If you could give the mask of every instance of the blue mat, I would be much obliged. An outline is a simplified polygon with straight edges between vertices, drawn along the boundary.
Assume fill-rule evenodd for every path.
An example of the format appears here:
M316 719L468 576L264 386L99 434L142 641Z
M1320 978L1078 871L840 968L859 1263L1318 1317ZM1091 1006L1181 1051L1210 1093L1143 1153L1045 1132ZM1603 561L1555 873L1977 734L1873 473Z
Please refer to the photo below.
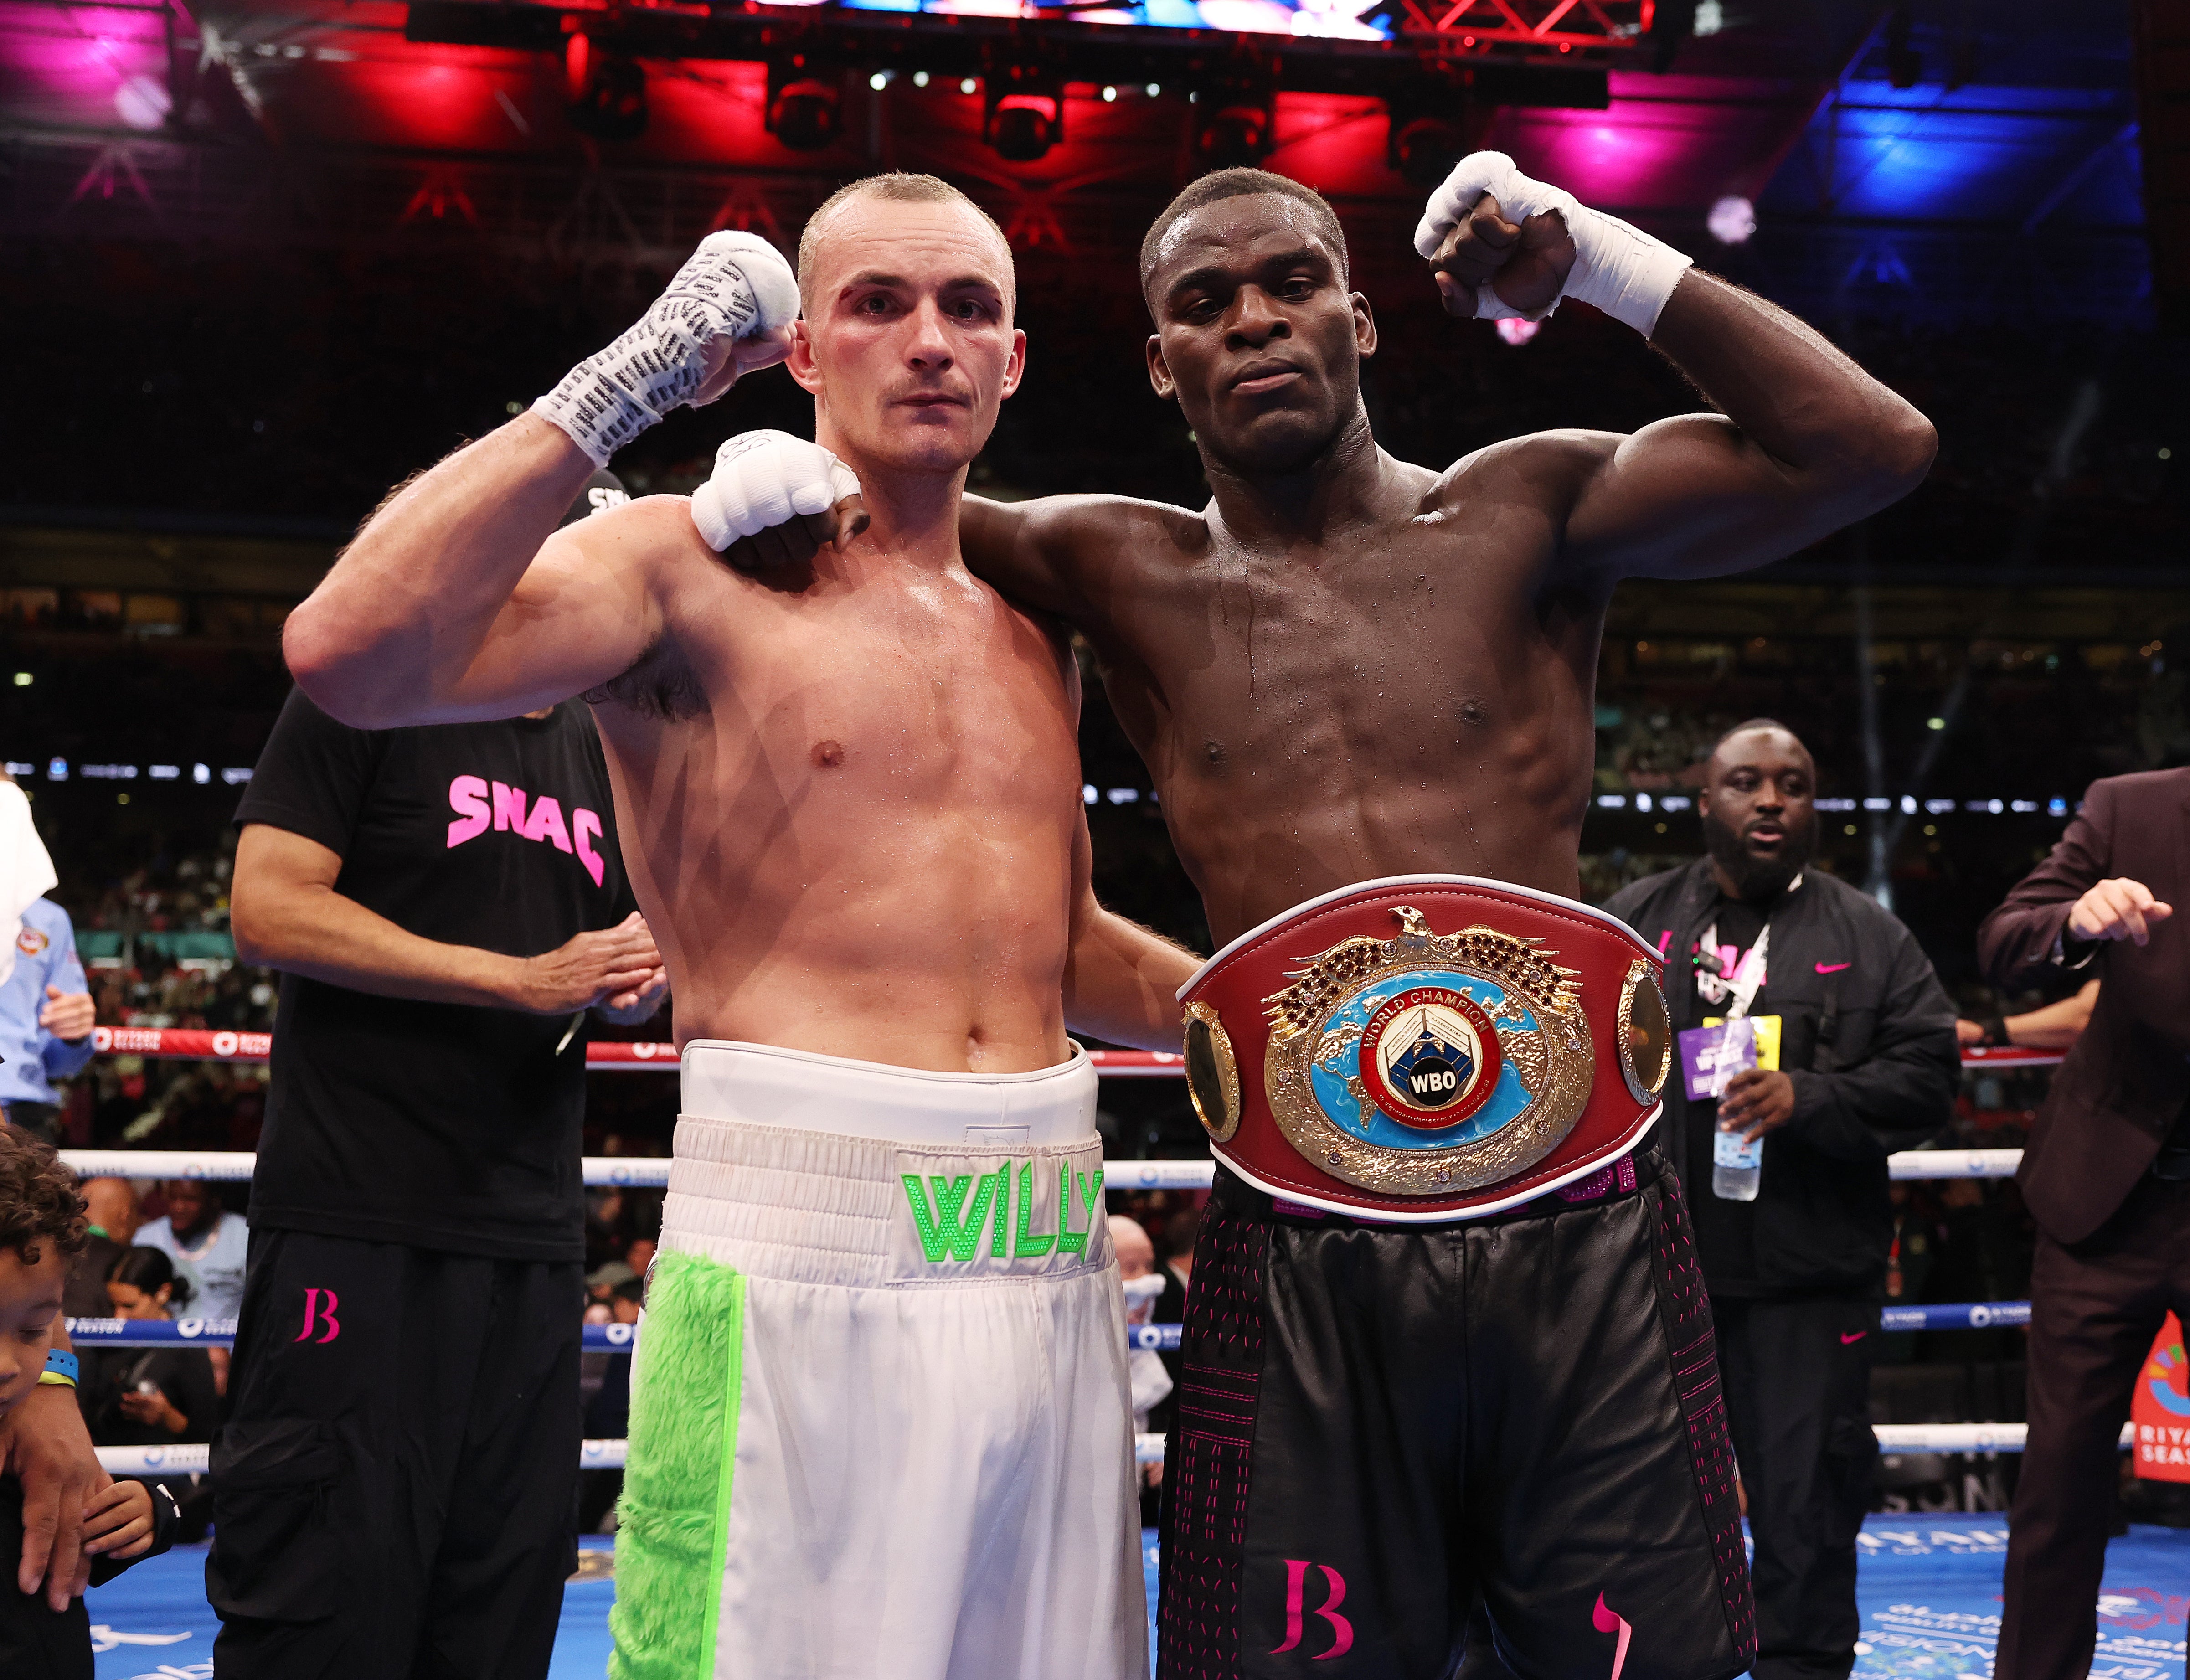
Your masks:
M1859 1595L1864 1626L1855 1673L1864 1680L1987 1680L1996 1637L2007 1529L1999 1514L1870 1518L1863 1533ZM196 1547L153 1560L89 1595L99 1680L209 1680L215 1620L203 1599L203 1548ZM2100 1641L2091 1680L2183 1680L2186 1614L2190 1614L2190 1532L2139 1526L2110 1545L2100 1606ZM601 1680L610 1649L605 1621L614 1586L597 1554L566 1592L553 1671L553 1680ZM1143 1548L1151 1613L1155 1596L1155 1546L1150 1534ZM588 1541L588 1552L598 1554L609 1542Z

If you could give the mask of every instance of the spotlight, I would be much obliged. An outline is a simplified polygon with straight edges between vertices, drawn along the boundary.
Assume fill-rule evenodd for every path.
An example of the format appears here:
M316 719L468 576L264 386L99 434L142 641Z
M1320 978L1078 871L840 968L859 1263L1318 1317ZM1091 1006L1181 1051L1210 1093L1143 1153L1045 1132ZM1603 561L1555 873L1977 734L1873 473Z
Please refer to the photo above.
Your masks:
M1155 82L1150 82L1146 85L1144 91L1147 96L1152 99L1160 97L1161 93L1160 84Z
M984 124L984 140L1005 160L1018 163L1040 161L1063 137L1064 97L1062 78L1039 64L1012 63L986 77L987 104Z
M1272 147L1274 89L1266 84L1230 82L1206 90L1210 97L1191 99L1196 111L1194 146L1200 160L1210 170L1258 164Z
M881 92L889 85L891 78L887 71L876 71L868 77L868 84L871 91Z
M148 131L162 128L170 114L173 102L167 89L160 81L149 75L136 75L126 78L115 92L114 103L118 116L130 128Z
M915 72L912 80L916 88L924 88L928 86L930 79L928 73L923 70Z
M1745 243L1756 231L1757 224L1753 204L1746 198L1737 195L1720 197L1712 206L1707 219L1707 227L1711 236L1722 244L1731 246Z
M572 34L565 49L566 111L571 126L599 140L634 139L646 129L648 116L644 71L633 59L602 51L584 32Z
M977 91L979 85L978 79L971 77L962 78L959 86L959 90L962 95L972 95Z
M803 54L783 61L770 62L763 128L788 149L806 151L820 150L833 142L841 131L841 77L820 74Z

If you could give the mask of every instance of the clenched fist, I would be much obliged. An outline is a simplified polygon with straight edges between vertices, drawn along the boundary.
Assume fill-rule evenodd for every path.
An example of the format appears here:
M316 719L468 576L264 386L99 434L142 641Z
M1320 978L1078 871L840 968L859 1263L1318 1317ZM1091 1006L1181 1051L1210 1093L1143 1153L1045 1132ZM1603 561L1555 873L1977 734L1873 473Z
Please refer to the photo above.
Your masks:
M1576 247L1562 213L1554 208L1516 221L1508 219L1499 199L1486 191L1445 236L1431 259L1438 291L1448 314L1467 319L1477 315L1480 288L1487 285L1500 302L1521 316L1534 318L1541 315L1561 297L1576 259Z
M827 449L780 431L758 430L734 436L720 446L711 479L695 491L691 504L694 520L704 541L743 570L774 570L804 564L826 543L842 546L865 530L869 519L856 476Z

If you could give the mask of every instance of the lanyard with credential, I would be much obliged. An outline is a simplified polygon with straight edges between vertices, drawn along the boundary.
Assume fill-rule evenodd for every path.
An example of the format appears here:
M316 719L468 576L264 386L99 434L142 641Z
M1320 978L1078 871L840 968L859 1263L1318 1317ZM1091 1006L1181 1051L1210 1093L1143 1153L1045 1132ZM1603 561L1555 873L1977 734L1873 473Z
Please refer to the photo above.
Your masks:
M1746 1016L1758 992L1765 984L1766 967L1771 930L1768 922L1731 976L1722 977L1699 968L1697 972L1698 991L1709 1002L1725 1005L1725 1019L1733 1020ZM1719 950L1716 922L1703 934L1703 949L1714 954Z

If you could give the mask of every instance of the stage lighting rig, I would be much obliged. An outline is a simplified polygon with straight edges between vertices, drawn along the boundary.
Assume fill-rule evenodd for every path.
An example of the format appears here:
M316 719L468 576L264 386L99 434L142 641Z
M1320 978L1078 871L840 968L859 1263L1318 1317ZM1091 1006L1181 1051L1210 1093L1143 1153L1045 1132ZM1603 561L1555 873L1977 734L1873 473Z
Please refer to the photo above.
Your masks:
M1198 160L1209 169L1257 165L1268 152L1274 142L1275 86L1263 80L1229 80L1197 88L1192 99L1194 115L1194 147Z
M573 128L599 140L633 139L644 132L648 121L644 72L633 58L603 50L585 32L570 34L565 47L566 113Z
M826 149L842 132L842 74L836 67L816 65L806 54L796 54L787 59L769 60L763 126L783 145L795 150L811 151Z
M1039 162L1064 136L1064 79L1054 68L1029 60L1012 60L991 67L984 79L986 98L983 132L984 141L1009 162Z

